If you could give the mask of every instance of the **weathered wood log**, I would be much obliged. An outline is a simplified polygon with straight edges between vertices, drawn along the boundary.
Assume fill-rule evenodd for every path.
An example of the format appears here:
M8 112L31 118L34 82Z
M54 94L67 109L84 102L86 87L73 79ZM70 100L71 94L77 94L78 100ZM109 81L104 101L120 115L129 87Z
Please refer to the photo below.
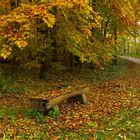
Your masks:
M45 112L49 111L51 109L55 110L55 108L56 106L58 111L59 110L58 105L64 101L67 100L76 100L82 103L82 104L86 104L87 103L87 99L85 94L88 93L89 89L90 88L83 88L83 89L71 92L69 92L65 94L58 96L49 100L48 99L38 98L30 98L30 103L32 108L38 111Z
M80 103L85 103L88 101L84 98L86 98L85 94L88 93L89 89L90 88L86 88L76 91L70 92L59 96L48 101L50 102L47 102L46 107L47 110L52 108L54 106L59 104L65 100L67 100L72 97L74 98L76 95L78 98L79 94L82 99L83 97L83 101ZM82 98L81 96L82 94Z

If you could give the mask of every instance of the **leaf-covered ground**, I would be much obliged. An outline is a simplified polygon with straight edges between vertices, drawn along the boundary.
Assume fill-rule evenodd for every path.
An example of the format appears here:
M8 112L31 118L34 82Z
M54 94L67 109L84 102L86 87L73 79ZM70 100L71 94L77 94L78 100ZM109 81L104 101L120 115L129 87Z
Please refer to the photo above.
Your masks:
M5 93L7 94L2 93L0 97L0 139L7 140L29 139L48 140L115 140L139 140L140 138L140 65L129 62L128 65L120 66L115 67L115 71L112 66L106 70L110 73L105 75L105 71L101 71L93 74L86 70L81 71L81 73L77 74L65 74L61 79L48 81L31 80L30 78L20 77L19 76L18 83L27 84L28 90L24 93ZM51 112L50 111L48 115L44 115L31 109L28 101L29 97L44 97L51 98L60 94L87 86L91 88L88 94L87 93L88 102L85 106L77 102L65 103L60 105L60 113L59 118L55 112Z

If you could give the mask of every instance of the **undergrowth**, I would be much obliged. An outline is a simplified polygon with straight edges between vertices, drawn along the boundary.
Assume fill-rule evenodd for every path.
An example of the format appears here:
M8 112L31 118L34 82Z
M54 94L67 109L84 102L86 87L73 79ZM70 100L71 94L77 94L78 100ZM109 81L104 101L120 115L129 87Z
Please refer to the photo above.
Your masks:
M26 85L19 83L18 83L16 74L14 73L12 73L5 71L1 68L0 69L0 92L1 94L8 93L23 93L27 91L28 90L26 86Z
M118 76L124 75L126 71L127 66L127 62L124 60L118 58L116 66L113 62L111 63L106 63L103 68L103 69L96 68L92 69L84 69L82 73L80 74L76 74L75 76L79 78L81 80L83 80L90 83L94 83L101 82L107 80L111 80L117 77Z

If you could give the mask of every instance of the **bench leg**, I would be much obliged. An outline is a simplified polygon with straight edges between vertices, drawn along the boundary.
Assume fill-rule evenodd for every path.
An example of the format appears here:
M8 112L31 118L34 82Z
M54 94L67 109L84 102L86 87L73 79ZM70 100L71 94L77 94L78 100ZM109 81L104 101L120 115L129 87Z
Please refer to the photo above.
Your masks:
M60 118L59 117L60 111L58 105L56 105L52 107L49 112L49 114L51 110L51 112L50 116L56 119Z
M83 104L86 104L87 102L87 98L85 94L81 94L81 98L80 96L81 100L82 105Z

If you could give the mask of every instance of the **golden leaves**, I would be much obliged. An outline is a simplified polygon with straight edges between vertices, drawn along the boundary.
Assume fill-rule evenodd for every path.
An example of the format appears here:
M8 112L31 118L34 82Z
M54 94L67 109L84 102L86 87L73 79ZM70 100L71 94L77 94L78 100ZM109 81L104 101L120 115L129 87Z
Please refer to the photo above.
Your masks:
M45 1L44 0L40 3L36 3L32 4L27 3L23 3L18 7L13 10L8 14L6 15L2 15L0 18L0 29L1 33L3 36L3 40L6 40L8 45L12 47L15 45L19 48L22 48L27 46L27 39L34 36L33 34L36 34L36 31L40 23L37 22L43 21L47 26L47 28L53 28L56 23L56 21L64 22L64 21L66 17L68 22L70 22L66 26L67 29L64 31L71 29L75 36L71 37L74 41L74 47L72 52L74 52L80 55L81 55L80 49L81 51L83 46L86 47L86 46L88 44L84 43L89 41L85 41L92 37L92 32L93 28L100 27L101 23L101 18L93 9L89 4L89 0L67 0ZM53 11L54 7L63 11L63 14L64 18L60 18L60 17L55 15L57 14ZM11 54L6 52L6 53L1 54L5 59L8 54ZM76 31L74 26L77 26L77 25L82 28ZM71 21L71 18L75 18L75 21ZM68 33L63 33L66 35L71 35ZM70 23L72 24L72 28L70 27ZM59 36L61 36L61 33L59 33ZM61 37L65 38L65 35ZM85 60L84 56L82 60ZM75 16L76 13L76 18ZM83 43L84 45L82 46Z
M9 6L9 0L1 0L0 5L0 9L7 11Z
M15 44L20 48L26 47L27 45L27 41L21 40L17 40L19 41L15 41Z
M12 48L10 46L6 45L4 45L4 47L1 51L1 52L0 56L5 59L9 57L8 56L11 54Z
M134 25L136 21L136 17L134 13L134 10L130 2L128 1L121 0L117 1L116 3L116 1L111 4L112 8L114 11L114 12L117 16L117 17L122 23L123 24L127 26L134 26Z
M92 31L90 29L85 26L81 28L81 30L86 37L88 38L92 36Z
M51 14L47 14L42 18L45 23L46 23L48 27L52 28L54 26L55 22L55 16Z

